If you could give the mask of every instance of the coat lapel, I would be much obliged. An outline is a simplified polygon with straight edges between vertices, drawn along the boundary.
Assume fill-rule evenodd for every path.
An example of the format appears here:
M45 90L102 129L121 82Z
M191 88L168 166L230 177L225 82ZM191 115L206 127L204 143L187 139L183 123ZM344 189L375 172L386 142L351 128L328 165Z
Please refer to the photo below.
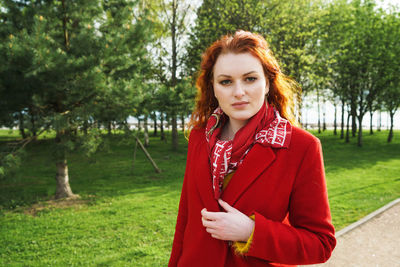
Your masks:
M229 183L223 192L222 197L226 202L233 206L237 200L242 194L258 177L275 159L275 154L273 150L270 146L264 146L260 144L255 144L253 148L249 152L246 156L242 164L238 168L229 182Z
M199 193L201 199L205 208L210 211L220 211L220 209L217 200L214 199L212 183L211 168L208 155L206 143L202 144L198 144L201 150L198 156L197 160L195 164L197 165L196 169L196 173L194 175Z

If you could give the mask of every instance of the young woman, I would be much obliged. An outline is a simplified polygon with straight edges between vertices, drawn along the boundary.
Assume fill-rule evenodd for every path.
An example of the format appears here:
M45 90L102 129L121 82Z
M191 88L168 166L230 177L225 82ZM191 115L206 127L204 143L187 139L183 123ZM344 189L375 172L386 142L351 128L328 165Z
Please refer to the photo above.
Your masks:
M225 36L211 45L206 51L202 59L200 75L196 83L199 91L195 109L192 115L186 168L169 266L211 267L234 266L278 266L319 263L327 260L336 244L328 202L321 147L319 140L307 132L294 126L290 96L297 84L283 75L264 38L251 32L238 31L232 36Z

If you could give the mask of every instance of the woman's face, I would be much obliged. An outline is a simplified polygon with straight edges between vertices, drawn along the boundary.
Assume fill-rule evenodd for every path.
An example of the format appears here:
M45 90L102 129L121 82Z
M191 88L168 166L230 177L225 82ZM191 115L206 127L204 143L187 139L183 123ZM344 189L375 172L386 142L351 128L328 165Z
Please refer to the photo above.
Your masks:
M230 122L241 127L246 124L249 119L257 113L265 102L265 96L269 90L269 85L264 74L263 68L258 58L249 53L242 53L238 54L230 53L222 54L218 57L213 70L213 81L214 93L223 112L229 116Z

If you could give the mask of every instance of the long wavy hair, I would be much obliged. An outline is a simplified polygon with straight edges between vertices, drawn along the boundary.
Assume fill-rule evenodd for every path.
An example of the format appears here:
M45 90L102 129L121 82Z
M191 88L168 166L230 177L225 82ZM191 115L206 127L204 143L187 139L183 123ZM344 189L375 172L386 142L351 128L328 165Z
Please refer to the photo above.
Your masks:
M261 35L240 30L233 35L226 35L212 44L205 52L202 57L200 68L200 72L196 82L197 91L196 105L188 125L188 130L202 128L206 126L209 117L218 106L218 102L214 95L213 82L213 69L218 57L222 54L231 53L239 54L242 53L250 53L259 59L262 65L266 79L269 81L269 94L266 96L268 104L276 108L279 112L281 116L288 120L293 124L298 124L295 120L294 111L293 92L300 90L299 84L282 73L278 63L265 39Z

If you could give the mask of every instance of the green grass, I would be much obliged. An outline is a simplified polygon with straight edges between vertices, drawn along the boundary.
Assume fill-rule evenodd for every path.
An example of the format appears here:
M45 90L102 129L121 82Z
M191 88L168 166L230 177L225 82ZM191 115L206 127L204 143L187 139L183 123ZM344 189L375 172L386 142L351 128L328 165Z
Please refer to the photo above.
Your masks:
M156 175L142 151L138 151L134 170L132 170L133 145L128 143L119 135L108 140L109 148L99 151L92 158L88 158L78 151L69 156L70 183L74 192L83 198L69 204L65 202L46 201L55 193L55 167L51 160L51 140L43 139L28 145L22 165L13 176L0 181L0 266L166 266L169 256L174 231L177 209L185 165L187 141L181 136L179 152L170 152L170 142L165 144L157 138L151 138L150 152L163 172ZM400 196L400 149L399 132L395 132L395 137L392 144L386 144L387 132L381 132L371 136L365 133L364 147L358 148L354 137L349 145L333 136L331 131L318 135L323 146L330 202L334 224L338 230ZM16 133L12 135L7 131L0 131L0 146L18 137Z
M388 134L388 131L378 132L371 136L366 130L363 134L364 140L363 147L358 147L356 137L351 139L351 143L347 144L333 136L331 132L328 132L318 135L323 145L324 158L328 188L329 197L333 218L333 222L337 230L363 217L387 203L395 199L400 197L400 148L399 131L395 132L395 137L391 143L387 143L386 139Z

